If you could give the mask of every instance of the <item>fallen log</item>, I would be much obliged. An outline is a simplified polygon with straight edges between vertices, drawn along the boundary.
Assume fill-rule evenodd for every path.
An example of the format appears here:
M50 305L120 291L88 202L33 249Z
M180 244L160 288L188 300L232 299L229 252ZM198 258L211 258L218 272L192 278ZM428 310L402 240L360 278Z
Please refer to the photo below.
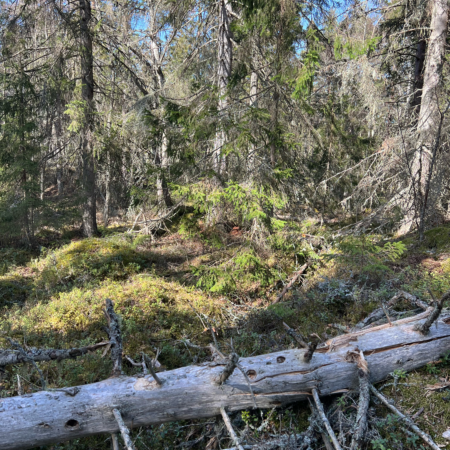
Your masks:
M217 383L228 361L195 365L160 373L161 386L149 375L138 377L117 376L97 383L77 387L75 395L59 391L47 391L0 400L0 449L5 450L26 449L102 433L118 433L119 427L113 411L117 409L128 428L179 420L203 418L219 415L222 407L231 412L254 407L254 400L259 408L271 408L311 397L314 388L321 397L357 389L359 384L358 367L352 356L355 351L362 352L369 368L371 384L384 380L396 369L413 370L437 359L450 348L450 313L443 314L430 329L426 336L416 330L428 317L433 309L429 308L426 312L410 318L337 337L316 349L310 362L304 362L305 349L296 349L240 359L239 364L246 376L236 369L221 385Z

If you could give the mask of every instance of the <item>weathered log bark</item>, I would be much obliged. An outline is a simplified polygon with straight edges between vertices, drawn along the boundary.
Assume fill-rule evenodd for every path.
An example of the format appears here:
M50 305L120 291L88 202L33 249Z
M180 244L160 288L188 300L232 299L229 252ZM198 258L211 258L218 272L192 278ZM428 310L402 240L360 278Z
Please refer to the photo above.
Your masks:
M316 350L311 361L307 364L303 358L305 349L297 349L259 356L240 359L240 365L250 380L254 396L244 375L236 369L221 386L214 382L227 364L213 363L187 367L161 373L162 386L158 386L151 376L135 377L114 377L101 382L78 387L76 395L68 395L60 391L48 391L0 400L0 446L1 450L25 449L101 433L116 433L119 428L112 410L117 409L121 413L127 428L178 420L210 417L220 414L220 407L232 411L252 408L254 400L259 408L268 408L308 398L316 388L321 397L359 388L358 366L348 353L357 349L363 353L370 371L370 382L374 383L386 379L395 369L412 370L438 358L450 348L450 314L444 315L431 327L429 334L425 336L416 330L417 325L422 324L431 312L431 308L420 315L388 324L340 336L327 342L325 346Z

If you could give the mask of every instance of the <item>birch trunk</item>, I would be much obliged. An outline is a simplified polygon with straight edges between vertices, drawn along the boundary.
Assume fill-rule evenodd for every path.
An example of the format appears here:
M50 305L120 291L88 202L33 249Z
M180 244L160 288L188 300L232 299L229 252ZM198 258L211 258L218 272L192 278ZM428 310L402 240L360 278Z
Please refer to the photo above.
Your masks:
M429 334L425 336L416 331L416 326L424 322L430 313L430 309L415 317L340 336L327 342L325 346L316 350L310 362L304 362L305 350L294 349L265 355L242 358L239 363L250 380L254 397L244 376L237 368L221 386L215 382L224 369L225 362L207 363L159 373L163 386L158 386L151 376L133 377L121 376L67 390L55 390L2 399L0 403L0 449L5 450L21 450L103 433L116 433L119 429L112 409L118 409L129 428L172 421L211 417L220 414L220 408L234 411L252 408L255 401L258 408L270 408L309 398L313 389L317 389L321 397L358 389L359 379L357 366L347 352L360 349L368 362L372 384L384 380L396 369L413 370L437 359L450 348L450 314L445 315L431 327Z

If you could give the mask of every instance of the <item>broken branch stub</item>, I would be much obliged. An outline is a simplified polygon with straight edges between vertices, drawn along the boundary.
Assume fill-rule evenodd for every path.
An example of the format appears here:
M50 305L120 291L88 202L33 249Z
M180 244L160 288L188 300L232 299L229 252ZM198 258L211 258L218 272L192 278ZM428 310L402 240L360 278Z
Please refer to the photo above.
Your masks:
M142 353L143 358L146 363L147 363L148 367L148 369L153 377L158 386L162 386L163 385L163 381L160 379L156 373L156 371L152 359L148 357L145 353Z
M440 300L436 302L433 310L424 323L420 325L418 325L416 329L422 333L422 334L427 335L429 332L431 325L437 320L441 313L445 302L447 300L450 298L450 291L449 291L443 295Z
M228 359L227 363L223 370L218 377L215 378L214 381L217 385L222 385L232 374L237 366L239 362L239 357L236 353L232 353L227 359Z
M255 401L258 408L271 408L309 398L313 388L320 389L320 397L358 389L360 384L357 364L347 361L347 353L359 348L371 369L371 383L386 380L395 369L411 371L437 359L450 348L450 314L443 314L431 328L427 337L414 331L414 327L423 323L431 312L427 311L417 316L393 322L392 326L384 325L336 337L317 348L311 361L307 363L303 360L305 349L295 349L264 355L241 358L239 364L250 380L251 390L245 376L238 370L234 370L224 384L218 385L213 381L222 374L224 367L216 362L208 362L164 372L164 383L160 388L151 376L115 377L96 383L80 386L71 394L61 391L47 391L0 400L0 449L5 450L23 450L103 433L110 435L120 430L111 409L118 408L128 426L136 427L180 420L200 419L219 415L222 407L230 412L253 408Z

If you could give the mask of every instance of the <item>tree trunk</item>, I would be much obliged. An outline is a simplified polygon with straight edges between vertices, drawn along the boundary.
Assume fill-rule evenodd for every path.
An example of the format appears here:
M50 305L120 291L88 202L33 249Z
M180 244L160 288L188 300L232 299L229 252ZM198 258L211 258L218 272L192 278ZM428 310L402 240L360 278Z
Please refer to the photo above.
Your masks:
M90 31L90 24L92 17L90 0L79 0L80 12L80 44L81 66L82 98L84 102L84 121L81 136L82 162L82 180L83 186L84 202L82 210L83 224L83 232L88 238L98 234L96 215L96 186L95 165L92 144L92 121L94 88L93 69L93 46Z
M166 208L171 208L173 204L164 171L169 167L168 144L168 140L166 130L163 130L161 141L156 156L156 165L160 170L157 175L157 196L159 205L164 204ZM161 96L165 83L165 79L161 64L161 58L159 48L155 41L152 38L151 45L156 82L159 90L158 95ZM164 116L165 109L164 104L162 110ZM156 103L159 105L159 98Z
M413 111L418 115L420 111L421 100L422 94L423 85L424 81L423 74L425 60L426 48L426 39L422 39L417 43L416 53L416 57L414 75L414 94L412 104Z
M173 204L170 193L167 183L164 171L167 170L169 163L168 150L168 146L167 137L165 131L164 131L162 136L160 148L160 154L157 155L157 165L160 169L162 171L158 173L157 178L157 191L158 201L159 205L164 204L167 209L173 206Z
M265 355L242 358L239 363L250 379L254 398L244 375L237 368L221 386L217 384L218 377L222 374L227 364L223 360L159 373L163 386L158 386L151 376L131 377L120 376L96 383L80 386L67 392L54 390L16 397L2 399L0 405L0 449L5 450L21 450L79 438L101 433L114 433L119 430L113 412L114 408L118 408L128 428L173 421L219 416L221 407L234 411L251 408L256 404L260 408L270 408L309 398L313 388L318 389L321 397L358 389L358 368L349 354L357 348L363 352L368 363L372 383L379 382L389 377L394 370L401 369L408 371L418 368L438 358L450 348L450 315L441 317L425 336L415 329L417 325L423 323L430 314L431 307L426 312L414 317L340 336L329 341L321 348L317 349L308 363L304 361L305 350L294 349Z
M110 209L111 193L111 156L109 148L107 151L106 159L107 169L106 167L105 188L104 208L103 215L103 223L105 228L109 227L108 226Z
M45 162L42 162L40 169L40 200L42 201L44 200L45 190Z
M57 190L57 194L59 199L61 199L63 195L64 191L63 177L61 161L63 159L59 156L57 160L56 170Z
M258 81L258 75L255 69L251 71L250 84L250 107L255 108L257 107ZM254 178L255 174L255 168L256 170L255 164L256 160L255 149L255 145L251 144L249 147L249 152L247 165L247 169L249 173L251 178ZM253 64L257 63L254 58Z
M223 147L226 142L226 136L222 124L228 104L227 91L229 79L231 75L232 65L232 48L230 24L230 16L231 4L229 0L219 0L219 19L218 42L218 93L219 97L218 104L218 125L214 145L213 159L214 167L217 173L225 172L226 162L221 154Z
M447 33L448 13L449 6L446 0L434 0L431 21L431 32L426 53L423 86L420 103L420 109L417 126L417 144L412 163L412 175L414 202L414 216L419 219L420 238L423 239L423 233L425 216L428 200L435 200L426 192L429 188L428 180L432 174L433 148L438 137L439 123L440 123L439 94ZM412 225L412 214L410 214L410 225ZM416 66L417 71L420 68Z

